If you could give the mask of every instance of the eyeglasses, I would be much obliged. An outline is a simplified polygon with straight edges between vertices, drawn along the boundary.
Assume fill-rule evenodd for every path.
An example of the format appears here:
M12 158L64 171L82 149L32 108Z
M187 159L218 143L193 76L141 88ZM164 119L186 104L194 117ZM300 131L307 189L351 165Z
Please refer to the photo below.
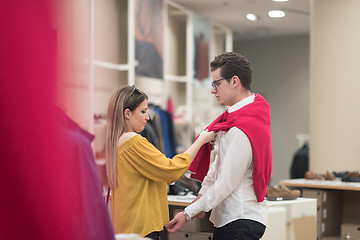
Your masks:
M133 95L134 92L136 92L140 94L143 94L141 90L140 90L134 85L132 85L133 89L130 95Z
M218 84L217 83L223 80L230 79L228 78L222 78L211 82L211 86L216 90L217 90L217 86Z

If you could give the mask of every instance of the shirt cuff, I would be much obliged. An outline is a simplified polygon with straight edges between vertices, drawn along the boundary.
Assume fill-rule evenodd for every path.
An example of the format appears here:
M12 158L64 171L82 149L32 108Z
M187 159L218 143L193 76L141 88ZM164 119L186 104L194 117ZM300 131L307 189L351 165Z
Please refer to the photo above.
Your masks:
M192 218L196 216L199 212L203 211L201 205L202 200L200 197L200 199L193 203L188 206L184 209L188 215Z

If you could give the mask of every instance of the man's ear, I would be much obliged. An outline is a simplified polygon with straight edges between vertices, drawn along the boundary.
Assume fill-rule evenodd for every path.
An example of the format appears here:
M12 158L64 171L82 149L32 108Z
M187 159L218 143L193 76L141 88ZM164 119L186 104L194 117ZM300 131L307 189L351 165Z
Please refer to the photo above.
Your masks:
M129 109L125 109L124 111L124 115L125 119L129 119L131 115L131 111Z
M241 85L239 77L235 75L236 76L233 76L231 80L231 84L234 86L238 86L240 83Z

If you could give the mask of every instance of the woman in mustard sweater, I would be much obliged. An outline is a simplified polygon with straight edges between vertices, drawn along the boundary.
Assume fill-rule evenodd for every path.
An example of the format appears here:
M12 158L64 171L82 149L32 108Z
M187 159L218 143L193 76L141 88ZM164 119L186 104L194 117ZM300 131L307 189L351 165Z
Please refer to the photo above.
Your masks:
M109 184L112 190L112 220L115 233L135 233L155 239L160 239L160 234L164 226L169 220L167 196L167 185L177 180L185 173L196 154L202 145L209 142L214 143L216 135L214 132L203 131L192 145L183 153L176 155L171 159L167 158L145 138L139 134L144 128L149 118L147 113L148 103L148 96L134 86L125 86L116 91L111 98L108 108L108 120L106 134L106 169Z

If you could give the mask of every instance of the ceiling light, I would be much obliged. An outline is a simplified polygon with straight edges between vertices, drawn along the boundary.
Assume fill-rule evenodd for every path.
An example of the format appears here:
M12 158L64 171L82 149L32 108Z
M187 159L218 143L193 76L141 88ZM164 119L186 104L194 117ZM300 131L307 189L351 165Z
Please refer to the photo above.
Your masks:
M255 14L248 14L247 13L246 18L251 21L255 21L259 19L258 18Z
M274 11L269 11L268 13L269 17L276 18L280 18L285 16L285 12L280 10L272 10Z
M275 2L287 2L289 0L272 0Z

